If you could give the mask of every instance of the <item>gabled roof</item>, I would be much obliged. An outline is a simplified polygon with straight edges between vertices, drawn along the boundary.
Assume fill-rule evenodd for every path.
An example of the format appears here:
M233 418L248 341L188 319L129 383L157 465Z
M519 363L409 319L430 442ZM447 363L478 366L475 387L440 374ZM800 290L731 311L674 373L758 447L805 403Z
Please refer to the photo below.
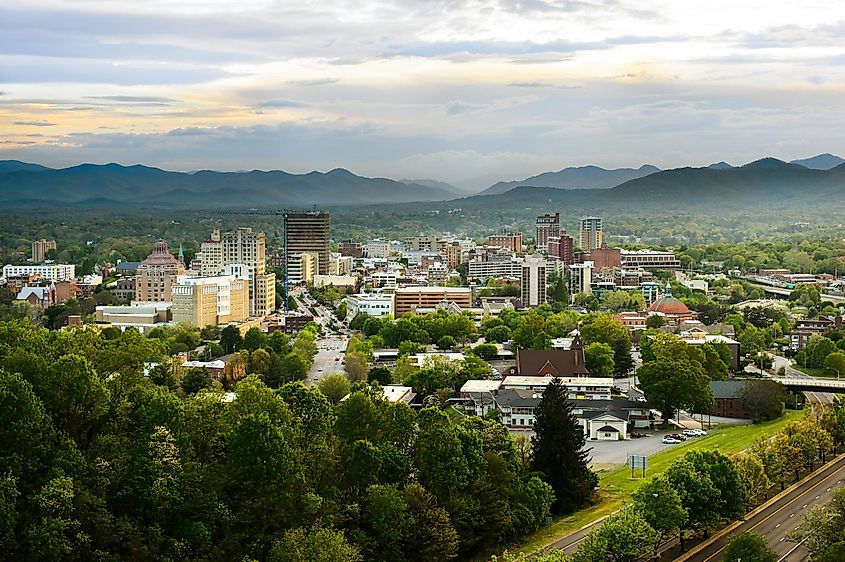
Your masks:
M582 350L579 345L576 349L535 350L524 349L517 352L517 370L520 376L552 376L565 378L579 376L587 376L589 372L586 367Z
M618 429L608 425L606 425L596 430L599 432L616 432L620 431Z
M735 398L741 390L745 387L746 381L741 381L733 380L731 381L710 381L710 387L715 399L716 398Z

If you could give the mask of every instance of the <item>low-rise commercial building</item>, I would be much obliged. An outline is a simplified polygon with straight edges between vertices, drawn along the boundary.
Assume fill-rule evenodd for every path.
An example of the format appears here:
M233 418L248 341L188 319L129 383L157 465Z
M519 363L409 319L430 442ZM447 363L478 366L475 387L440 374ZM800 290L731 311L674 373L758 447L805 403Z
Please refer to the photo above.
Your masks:
M472 289L460 287L400 287L395 289L394 298L394 314L397 319L407 312L413 312L420 308L435 308L442 303L454 304L461 308L470 308L472 304Z
M350 320L360 313L364 313L370 316L379 317L384 316L393 317L393 295L381 293L364 293L360 294L350 295L346 297L347 309L347 319Z
M647 249L639 250L623 250L620 251L620 259L622 267L631 268L637 267L646 268L674 269L682 267L679 261L673 252L656 251Z
M44 265L4 265L3 270L3 277L7 279L11 277L18 277L36 275L42 279L50 281L61 281L70 280L75 278L75 265L71 264L46 264Z
M171 303L158 302L141 305L121 306L96 306L95 317L96 323L103 326L113 326L124 330L131 327L137 329L144 334L156 327L163 326L172 321Z
M180 276L172 289L172 313L174 322L186 322L197 327L214 326L247 320L249 314L249 291L247 279L239 279L229 276L195 277Z

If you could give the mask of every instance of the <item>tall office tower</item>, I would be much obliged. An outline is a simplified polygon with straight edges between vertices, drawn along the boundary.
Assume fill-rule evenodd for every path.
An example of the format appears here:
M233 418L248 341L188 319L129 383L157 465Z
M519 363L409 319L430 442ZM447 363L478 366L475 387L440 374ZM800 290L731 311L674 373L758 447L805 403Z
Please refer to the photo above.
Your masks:
M249 292L249 308L250 316L265 316L271 313L275 308L275 274L266 272L265 234L253 232L252 228L246 227L241 227L222 235L222 249L224 268L235 265L241 265L246 266L250 283Z
M547 302L547 280L548 262L539 256L528 256L522 265L521 286L522 307L536 307Z
M563 229L559 237L550 237L548 241L548 258L551 260L559 260L565 267L574 263L574 241L573 237L567 234Z
M45 261L46 255L48 251L55 251L57 247L55 240L50 240L42 239L37 241L33 241L31 247L31 261L36 264Z
M535 227L535 239L537 249L546 252L548 249L548 241L550 237L560 237L560 216L558 212L553 215L547 214L536 217Z
M584 261L586 262L573 264L569 266L570 272L570 293L572 300L577 293L592 294L592 275L595 264L591 261Z
M309 252L317 254L317 266L316 275L327 275L330 250L329 226L330 222L329 213L325 211L305 211L287 210L284 215L285 227L285 251L287 256Z
M581 250L587 252L602 246L603 240L602 218L594 216L588 216L580 218L580 244Z
M185 273L184 265L169 252L167 243L162 239L155 243L153 252L138 266L136 273L135 300L143 302L168 302L172 300L171 288L176 282L176 277Z
M204 277L217 276L224 266L223 251L223 247L220 230L214 228L210 238L201 243L200 260L200 275Z

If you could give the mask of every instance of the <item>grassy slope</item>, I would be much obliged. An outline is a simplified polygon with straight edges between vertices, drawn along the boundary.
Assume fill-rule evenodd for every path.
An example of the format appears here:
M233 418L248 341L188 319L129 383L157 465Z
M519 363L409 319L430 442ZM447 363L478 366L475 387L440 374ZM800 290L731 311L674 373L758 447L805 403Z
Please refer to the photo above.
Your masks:
M597 504L571 515L559 518L551 525L543 528L528 536L526 540L510 549L525 552L534 552L556 539L561 538L621 508L624 502L630 501L630 494L645 481L641 478L631 478L630 468L622 467L600 472L600 500ZM703 450L718 450L730 455L746 449L759 437L772 435L788 422L801 418L802 411L788 411L784 417L776 421L750 426L732 426L711 429L707 437L690 439L686 442L664 450L650 457L646 478L664 472L675 459L690 451Z

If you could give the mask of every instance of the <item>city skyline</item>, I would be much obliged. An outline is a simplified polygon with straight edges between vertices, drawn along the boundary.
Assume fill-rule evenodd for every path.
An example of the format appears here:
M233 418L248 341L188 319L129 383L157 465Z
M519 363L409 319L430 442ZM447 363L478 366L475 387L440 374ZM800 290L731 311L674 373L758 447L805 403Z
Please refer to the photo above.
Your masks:
M72 2L41 0L1 10L0 157L64 166L85 162L139 163L175 170L281 169L295 173L343 167L361 175L437 179L476 189L504 179L520 179L539 172L587 164L615 167L707 165L723 159L738 165L767 155L789 160L826 152L843 153L840 137L845 51L836 45L845 30L845 9L818 2L799 6L775 6L760 2L710 2L706 10L679 2L461 2L451 3L323 2L316 6L247 2L234 7L224 2L147 2L133 7L115 2Z

